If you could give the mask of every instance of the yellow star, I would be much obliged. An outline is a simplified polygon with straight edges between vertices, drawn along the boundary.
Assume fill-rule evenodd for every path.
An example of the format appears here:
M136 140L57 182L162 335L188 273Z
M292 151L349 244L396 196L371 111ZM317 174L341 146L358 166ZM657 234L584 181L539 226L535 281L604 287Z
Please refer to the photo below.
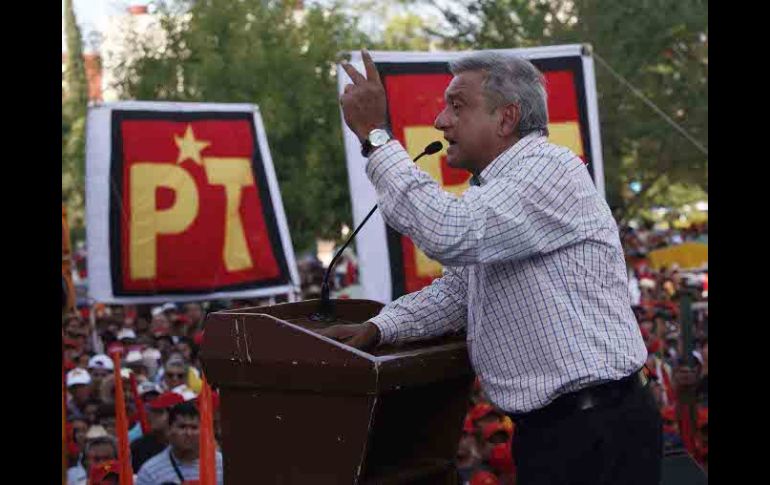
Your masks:
M209 141L200 141L196 140L190 123L188 124L183 138L174 134L175 143L180 150L178 155L177 164L181 163L187 159L191 159L196 163L202 166L202 162L200 152L211 144Z

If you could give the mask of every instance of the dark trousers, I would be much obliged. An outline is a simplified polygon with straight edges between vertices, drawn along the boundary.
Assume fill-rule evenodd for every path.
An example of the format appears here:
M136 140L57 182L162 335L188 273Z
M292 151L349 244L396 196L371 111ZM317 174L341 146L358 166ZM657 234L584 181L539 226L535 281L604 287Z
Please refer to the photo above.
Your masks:
M526 415L512 417L516 425L512 446L513 455L517 470L517 485L659 485L661 478L662 444L662 421L653 396L648 387L637 385L626 388L615 396L590 409L555 413L541 413L529 420Z

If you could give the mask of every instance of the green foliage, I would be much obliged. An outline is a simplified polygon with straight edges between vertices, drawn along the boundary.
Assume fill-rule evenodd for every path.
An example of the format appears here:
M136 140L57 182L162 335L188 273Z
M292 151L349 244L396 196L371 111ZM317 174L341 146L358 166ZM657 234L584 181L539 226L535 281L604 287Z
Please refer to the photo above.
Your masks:
M83 54L81 33L76 21L72 0L65 0L65 30L67 50L64 75L65 89L62 99L62 190L63 200L67 204L73 230L80 230L83 226L84 199L85 121L88 99L88 91Z
M425 19L413 13L402 14L395 16L389 20L383 33L383 38L381 42L373 47L373 49L397 51L425 51L429 49L430 45L430 39L425 26Z
M360 48L367 40L354 29L353 19L347 18L334 6L324 9L311 5L301 12L294 12L293 2L256 0L231 1L227 0L189 1L163 6L162 23L168 44L162 51L136 37L138 56L124 63L118 76L123 97L147 100L182 100L206 102L245 102L258 104L263 117L295 249L301 251L312 249L316 237L338 239L341 225L351 221L350 206L338 100L335 61L340 51Z

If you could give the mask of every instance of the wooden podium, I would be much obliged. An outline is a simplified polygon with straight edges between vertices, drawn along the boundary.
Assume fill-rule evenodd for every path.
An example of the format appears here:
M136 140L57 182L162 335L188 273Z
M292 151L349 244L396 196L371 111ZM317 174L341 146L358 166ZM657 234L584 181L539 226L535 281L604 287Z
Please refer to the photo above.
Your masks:
M304 302L217 312L208 315L201 357L208 381L219 390L221 399L222 443L225 482L229 485L262 484L455 484L457 479L454 461L473 378L463 335L398 346L380 346L368 354L313 332L330 325L309 320L318 307L318 299ZM376 315L383 305L369 300L336 300L336 323L361 323Z

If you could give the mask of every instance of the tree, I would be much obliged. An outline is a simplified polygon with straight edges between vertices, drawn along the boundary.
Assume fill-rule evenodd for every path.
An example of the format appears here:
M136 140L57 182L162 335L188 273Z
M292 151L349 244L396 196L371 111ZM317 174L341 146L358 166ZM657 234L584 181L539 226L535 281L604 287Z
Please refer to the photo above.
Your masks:
M264 119L269 143L295 248L300 251L311 249L317 236L338 240L342 224L351 222L350 206L336 82L336 59L340 51L353 49L365 44L365 39L354 28L353 20L343 15L334 5L326 9L315 5L303 10L294 9L294 2L270 0L244 0L237 2L223 0L185 1L160 6L161 23L165 36L165 48L160 51L155 46L143 46L138 38L140 55L119 66L117 78L122 80L118 88L124 98L151 100L181 100L207 102L245 102L258 104Z
M72 228L82 238L83 224L84 194L85 124L88 96L88 90L83 53L81 33L76 20L72 0L65 0L65 31L67 48L62 99L62 195L74 220Z
M618 76L628 81L701 145L708 147L708 52L707 1L652 0L641 2L620 2L613 0L461 0L449 3L440 2L445 25L431 33L441 38L445 48L467 49L508 48L574 43L591 43L597 56L596 69L607 195L611 206L627 217L651 203L653 193L659 201L661 184L678 182L694 188L708 189L707 154L675 129L628 88ZM625 189L631 181L640 182L642 189L638 194L624 198Z

